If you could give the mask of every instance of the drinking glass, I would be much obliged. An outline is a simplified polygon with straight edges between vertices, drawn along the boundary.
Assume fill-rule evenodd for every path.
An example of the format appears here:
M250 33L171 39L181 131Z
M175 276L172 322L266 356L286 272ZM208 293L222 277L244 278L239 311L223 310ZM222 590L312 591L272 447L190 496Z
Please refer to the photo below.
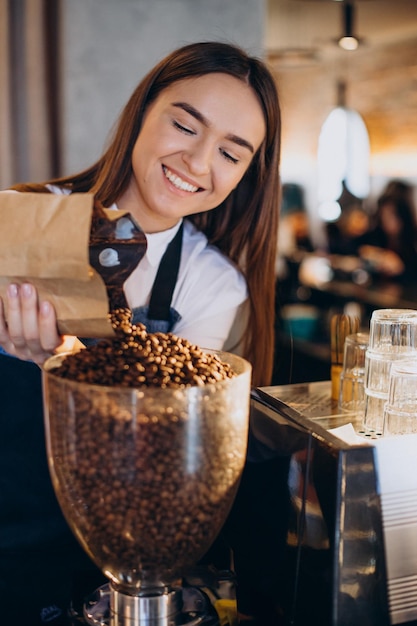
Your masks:
M401 361L392 364L389 381L388 398L384 407L384 435L395 435L402 434L417 433L417 358L414 359Z
M411 309L377 309L372 314L370 322L369 349L373 351L386 354L397 353L409 350L411 348L417 348L417 310Z
M363 412L365 407L364 379L365 369L365 356L370 334L359 332L348 335L345 340L344 349L343 366L340 378L339 408L344 411L355 413Z

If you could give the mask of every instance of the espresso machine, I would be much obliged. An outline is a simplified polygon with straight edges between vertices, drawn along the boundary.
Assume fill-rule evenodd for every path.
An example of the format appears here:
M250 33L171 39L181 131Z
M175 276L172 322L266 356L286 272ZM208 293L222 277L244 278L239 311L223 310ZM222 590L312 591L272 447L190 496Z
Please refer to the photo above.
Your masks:
M220 358L232 367L237 376L216 383L178 388L105 386L61 378L55 371L66 355L56 355L46 362L43 373L45 420L49 468L57 498L68 523L83 548L108 579L108 583L94 592L85 601L83 618L87 624L117 626L190 626L219 624L217 612L199 588L183 584L184 574L196 564L215 540L232 506L245 462L249 416L251 367L244 359L219 351Z

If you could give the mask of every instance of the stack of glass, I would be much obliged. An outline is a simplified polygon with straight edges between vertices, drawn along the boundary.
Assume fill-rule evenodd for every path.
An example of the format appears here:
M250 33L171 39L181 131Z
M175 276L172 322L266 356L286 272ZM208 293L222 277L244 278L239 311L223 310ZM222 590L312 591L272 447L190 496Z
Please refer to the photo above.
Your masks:
M369 345L365 355L365 396L364 429L366 434L382 435L383 431L384 413L385 404L388 399L389 382L391 366L394 362L417 357L417 310L409 309L378 309L373 312L370 323Z

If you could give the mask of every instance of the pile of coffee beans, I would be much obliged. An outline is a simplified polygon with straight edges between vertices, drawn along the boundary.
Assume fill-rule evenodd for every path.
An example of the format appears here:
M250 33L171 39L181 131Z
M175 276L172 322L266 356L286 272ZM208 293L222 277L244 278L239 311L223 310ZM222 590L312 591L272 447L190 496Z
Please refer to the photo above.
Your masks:
M100 568L127 593L142 586L165 583L199 559L209 547L223 524L236 492L245 459L247 437L248 383L244 385L228 364L171 334L148 334L143 326L131 326L129 312L114 313L115 340L103 342L67 357L46 381L46 387L50 437L56 485L60 504L76 535ZM90 386L76 383L81 382L107 385L92 390Z
M162 388L195 385L203 385L219 382L235 375L229 364L222 362L216 354L205 352L195 345L171 333L147 333L145 326L141 324L135 325L130 322L131 314L130 309L117 309L111 313L111 322L116 334L115 339L102 341L79 352L68 356L60 367L55 373L66 378L92 384L113 385L130 387L147 386L156 386Z

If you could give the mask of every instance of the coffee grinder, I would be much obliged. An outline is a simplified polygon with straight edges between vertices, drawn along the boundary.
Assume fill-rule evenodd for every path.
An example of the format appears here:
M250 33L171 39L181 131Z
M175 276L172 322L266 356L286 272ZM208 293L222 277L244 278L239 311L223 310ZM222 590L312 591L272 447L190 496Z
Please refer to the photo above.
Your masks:
M84 604L84 619L88 624L116 626L181 626L214 625L219 623L198 590L181 585L183 574L204 555L218 534L233 503L245 461L248 427L251 367L245 360L229 353L219 352L219 357L233 368L236 376L216 383L180 388L103 386L61 378L54 371L66 355L55 355L45 363L43 375L46 432L49 468L57 497L68 524L89 556L109 579L109 583L95 592Z

